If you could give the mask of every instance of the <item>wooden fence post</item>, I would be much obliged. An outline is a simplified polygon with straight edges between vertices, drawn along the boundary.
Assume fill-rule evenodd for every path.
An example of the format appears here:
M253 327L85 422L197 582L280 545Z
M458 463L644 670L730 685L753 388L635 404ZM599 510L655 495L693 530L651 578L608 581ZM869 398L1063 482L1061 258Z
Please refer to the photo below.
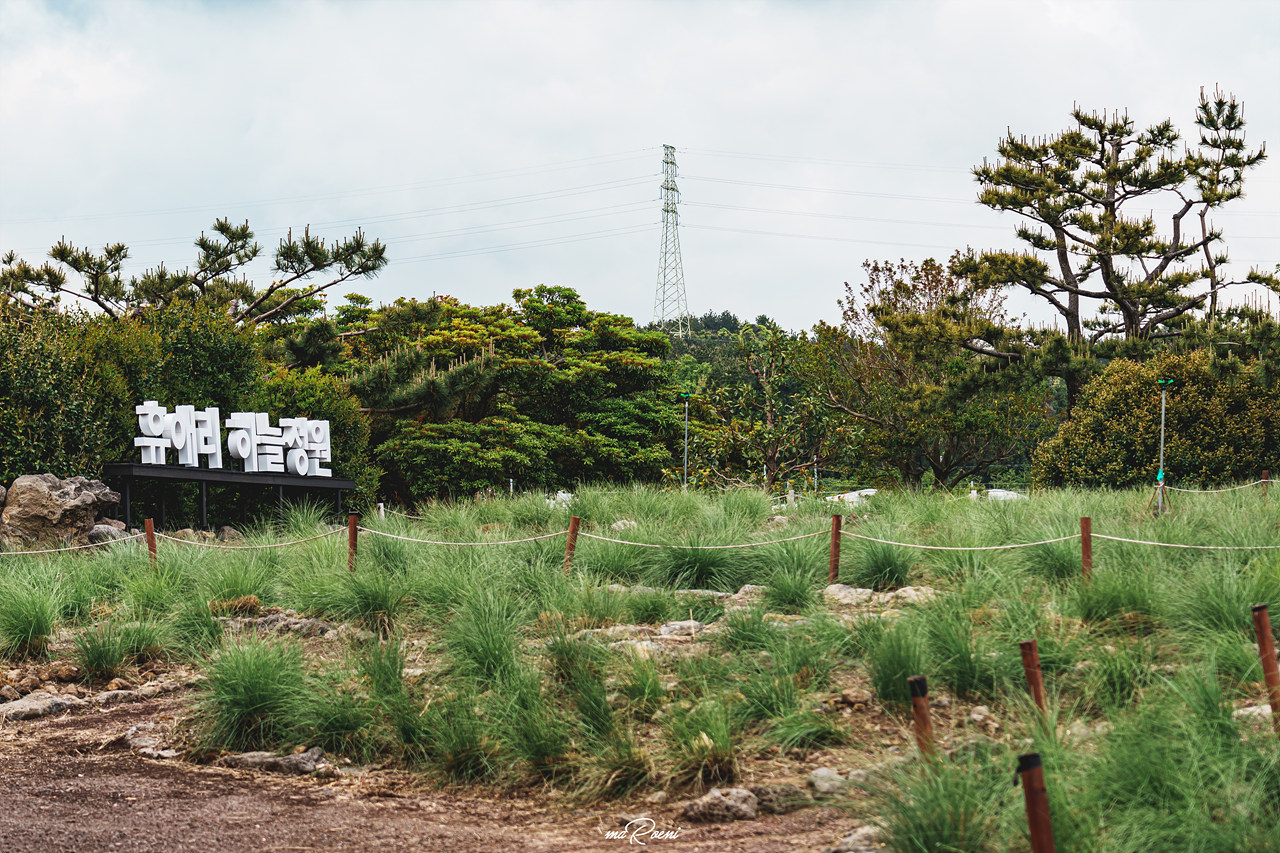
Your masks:
M1277 664L1276 650L1272 633L1267 604L1260 604L1252 607L1253 620L1258 643L1260 657L1268 692L1273 728L1280 735L1280 669Z
M831 529L830 550L828 583L833 585L837 581L839 570L841 529L843 515L836 514L831 517Z
M573 561L580 522L580 518L573 515L570 519L570 523L567 536L565 555L563 565L563 570L566 577L570 574Z
M1035 703L1043 715L1047 710L1047 703L1041 667L1038 652L1038 645L1036 639L1020 642L1021 655L1030 693Z
M348 570L354 573L356 566L359 524L359 516L352 512L348 517Z
M1017 771L1020 777L1024 793L1032 853L1054 853L1054 842L1050 819L1049 807L1041 758L1038 753L1019 755Z
M157 567L157 545L154 527L154 523L152 518L146 518L144 522L144 527L148 551L151 565L153 569Z
M1093 567L1093 555L1090 517L1080 517L1081 545L1082 574L1085 580L1091 578Z
M914 727L917 744L922 754L930 757L934 754L935 746L928 695L927 680L924 675L908 676L908 682L912 706Z

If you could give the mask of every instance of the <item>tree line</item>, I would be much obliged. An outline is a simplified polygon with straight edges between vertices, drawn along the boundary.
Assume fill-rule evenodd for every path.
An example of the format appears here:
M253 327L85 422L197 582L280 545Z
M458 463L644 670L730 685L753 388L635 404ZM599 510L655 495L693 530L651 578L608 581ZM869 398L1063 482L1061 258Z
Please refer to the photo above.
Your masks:
M37 470L89 475L132 452L132 405L143 399L261 410L333 420L336 470L359 481L362 496L408 502L510 488L551 489L586 481L681 481L687 404L691 478L697 486L778 485L824 468L868 485L947 486L1019 472L1046 484L1129 485L1154 475L1153 416L1158 379L1173 379L1171 474L1212 483L1280 467L1280 328L1269 304L1229 305L1229 292L1248 283L1280 293L1275 270L1228 278L1226 240L1211 216L1244 194L1245 175L1267 155L1246 145L1243 107L1229 94L1202 94L1195 111L1195 138L1184 140L1169 120L1140 129L1125 115L1071 111L1071 127L1046 137L1001 139L994 161L974 167L980 205L1017 214L1021 251L959 249L946 260L864 262L860 278L836 294L840 320L789 332L765 315L748 322L725 310L692 318L688 335L676 336L588 306L572 288L542 285L514 291L510 303L476 307L453 295L377 306L355 291L334 307L330 295L376 276L388 263L385 246L361 233L333 241L292 231L275 249L270 283L250 282L243 270L263 253L249 224L220 219L196 240L193 266L126 276L127 247L118 243L96 251L60 240L38 266L8 252L0 272L0 480ZM1026 292L1059 318L1051 328L1010 315L1006 299Z

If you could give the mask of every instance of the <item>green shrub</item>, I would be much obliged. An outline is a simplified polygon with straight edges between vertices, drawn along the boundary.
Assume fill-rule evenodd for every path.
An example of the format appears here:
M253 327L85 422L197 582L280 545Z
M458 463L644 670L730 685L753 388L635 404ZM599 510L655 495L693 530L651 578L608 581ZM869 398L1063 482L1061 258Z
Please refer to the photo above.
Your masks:
M838 716L806 709L791 712L775 720L768 732L768 739L779 746L784 753L794 751L804 753L817 749L846 744L850 739L848 727Z
M1177 386L1167 394L1165 455L1169 482L1175 485L1217 484L1255 480L1259 469L1280 470L1280 383L1268 390L1249 380L1223 381L1211 370L1211 354L1205 349L1183 354L1165 350L1144 363L1115 358L1086 387L1069 420L1054 437L1042 443L1033 454L1033 478L1038 484L1122 488L1155 482L1159 458L1161 379L1173 379Z
M524 617L524 611L511 597L491 590L485 590L468 597L457 609L444 630L444 641L455 662L463 673L485 681L501 679L515 666L518 643L516 632Z

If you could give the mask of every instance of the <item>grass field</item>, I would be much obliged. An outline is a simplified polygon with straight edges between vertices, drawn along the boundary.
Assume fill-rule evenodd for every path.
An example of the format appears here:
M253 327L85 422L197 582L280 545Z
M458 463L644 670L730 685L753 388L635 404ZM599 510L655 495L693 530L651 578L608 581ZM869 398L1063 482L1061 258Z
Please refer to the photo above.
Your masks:
M1175 497L1175 513L1153 519L1145 492L1049 492L1021 501L974 501L924 493L879 494L844 521L848 533L923 545L975 547L1032 542L1077 534L1080 516L1090 516L1095 534L1176 544L1239 546L1233 551L1178 549L1095 539L1093 579L1082 581L1078 539L1005 551L923 551L845 537L839 582L881 591L873 605L847 606L825 597L831 505L816 501L779 511L759 492L739 491L713 497L641 488L617 491L583 488L566 508L538 496L418 509L421 521L394 516L364 521L372 530L418 539L496 543L563 531L576 514L584 532L664 547L643 548L582 537L566 577L563 537L479 547L425 545L362 533L356 571L348 573L345 533L276 550L223 551L163 541L155 568L137 542L83 554L0 558L0 648L14 662L51 655L66 657L99 682L154 659L189 661L207 674L187 728L192 753L317 745L357 762L394 762L460 784L552 787L584 799L623 797L663 788L678 795L745 779L802 777L817 765L870 770L847 806L879 824L894 851L1011 851L1028 849L1021 793L1010 786L1018 753L1042 754L1058 851L1259 851L1280 849L1280 744L1270 727L1232 713L1266 701L1249 608L1262 602L1280 610L1280 551L1244 548L1280 544L1280 495L1265 503L1260 489ZM224 633L219 614L249 613L276 607L357 627L340 641ZM905 676L928 675L944 751L936 761L912 761ZM315 512L296 510L278 524L249 533L247 546L305 538L329 529ZM1047 721L1028 700L1018 643L1035 638L1051 698ZM809 535L806 539L742 549L702 549ZM902 585L933 590L900 602L888 596ZM693 635L663 637L660 626L690 619L702 625L667 629Z

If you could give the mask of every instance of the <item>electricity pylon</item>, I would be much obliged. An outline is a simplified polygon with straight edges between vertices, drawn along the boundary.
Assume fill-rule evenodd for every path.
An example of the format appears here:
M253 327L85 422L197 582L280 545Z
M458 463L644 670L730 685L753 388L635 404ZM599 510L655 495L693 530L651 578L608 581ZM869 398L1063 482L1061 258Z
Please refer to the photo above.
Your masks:
M678 232L678 211L679 193L676 183L677 171L674 146L664 145L662 196L662 236L659 267L655 295L653 322L670 334L682 336L689 332L690 327Z

